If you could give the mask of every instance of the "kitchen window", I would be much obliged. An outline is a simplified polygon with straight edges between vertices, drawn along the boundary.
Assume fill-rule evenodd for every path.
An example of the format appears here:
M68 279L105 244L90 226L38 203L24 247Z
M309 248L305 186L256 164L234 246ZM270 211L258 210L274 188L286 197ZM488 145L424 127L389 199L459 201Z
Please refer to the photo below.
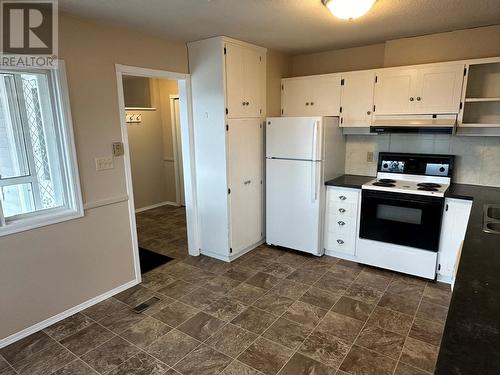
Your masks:
M61 61L58 70L0 70L0 236L59 222L82 216L83 214L75 154L74 144L65 77L64 66Z

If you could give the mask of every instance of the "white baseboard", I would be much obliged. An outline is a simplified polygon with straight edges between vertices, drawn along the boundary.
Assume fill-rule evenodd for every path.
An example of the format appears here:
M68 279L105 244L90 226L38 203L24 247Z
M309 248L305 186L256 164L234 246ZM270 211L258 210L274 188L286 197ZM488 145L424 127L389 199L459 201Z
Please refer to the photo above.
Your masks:
M175 206L177 207L181 206L176 202L167 201L159 203L153 205L147 206L140 208L136 209L135 212L136 213L144 212L145 211L160 207L167 205Z
M262 239L261 240L254 244L246 248L237 254L235 255L224 255L205 250L201 249L200 252L201 254L226 262L230 262L240 257L259 246L265 242L265 241L266 240Z
M324 249L326 250L325 251L324 255L346 260L352 261L354 262L358 262L358 260L356 256L338 252Z
M6 337L0 340L0 349L11 344L32 334L42 330L64 319L98 303L138 284L139 280L133 280L129 282L102 294L58 314L33 325L16 333Z

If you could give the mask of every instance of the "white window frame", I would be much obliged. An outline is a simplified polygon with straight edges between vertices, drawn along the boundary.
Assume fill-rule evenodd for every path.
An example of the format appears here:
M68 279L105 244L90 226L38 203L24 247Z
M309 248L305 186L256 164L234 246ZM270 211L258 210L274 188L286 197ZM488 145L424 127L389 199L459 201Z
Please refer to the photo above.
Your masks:
M63 185L65 192L65 206L56 208L41 210L13 216L6 219L3 215L0 200L0 237L45 226L83 217L84 212L79 177L70 106L64 61L58 60L58 69L0 69L0 72L11 73L43 73L47 75L52 104L52 113L57 141L60 145L59 158L61 164ZM12 178L18 181L33 178L28 176Z

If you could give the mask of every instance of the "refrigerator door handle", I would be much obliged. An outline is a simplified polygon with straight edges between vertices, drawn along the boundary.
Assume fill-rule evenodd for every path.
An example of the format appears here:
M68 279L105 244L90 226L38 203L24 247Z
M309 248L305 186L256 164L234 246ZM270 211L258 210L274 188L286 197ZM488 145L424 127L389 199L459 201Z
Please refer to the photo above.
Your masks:
M311 173L311 178L312 202L314 202L318 200L318 162L312 162Z
M312 154L311 159L313 160L317 160L317 153L318 133L319 121L315 121L313 129L312 146Z

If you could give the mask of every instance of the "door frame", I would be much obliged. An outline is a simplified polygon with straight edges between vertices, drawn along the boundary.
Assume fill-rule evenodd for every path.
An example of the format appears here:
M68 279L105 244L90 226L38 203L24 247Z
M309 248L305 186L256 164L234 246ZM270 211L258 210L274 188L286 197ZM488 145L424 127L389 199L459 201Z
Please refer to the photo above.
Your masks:
M184 179L186 215L188 242L188 255L196 256L200 255L199 246L199 234L196 177L193 121L192 106L191 75L187 74L118 64L115 64L116 77L117 81L118 105L122 139L124 146L124 160L126 187L128 196L128 204L136 280L141 282L137 229L135 215L135 209L133 192L132 177L127 125L125 115L125 107L123 87L123 76L128 75L178 81L180 102L179 103Z
M182 140L178 132L177 125L179 125L179 129L181 124L177 124L175 113L175 101L178 100L179 102L179 110L180 108L180 98L178 94L170 94L169 98L171 117L171 126L174 163L174 168L176 191L176 202L178 206L183 206L183 197L185 206L185 200L182 181L181 174L181 169L183 172L183 168L181 163L182 157ZM179 145L179 139L181 142Z

